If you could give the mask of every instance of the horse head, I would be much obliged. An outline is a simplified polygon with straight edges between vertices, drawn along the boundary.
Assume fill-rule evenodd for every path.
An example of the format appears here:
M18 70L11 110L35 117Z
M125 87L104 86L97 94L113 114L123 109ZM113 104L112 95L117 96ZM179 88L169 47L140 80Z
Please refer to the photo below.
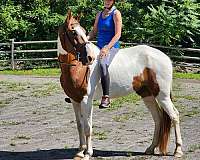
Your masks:
M65 63L67 63L71 64L70 60L69 59L74 59L74 58L79 62L82 62L83 65L86 65L91 64L94 59L93 52L92 54L91 49L87 49L90 48L85 46L90 43L87 39L85 29L81 26L79 22L80 18L80 15L76 17L73 16L71 11L68 11L66 19L64 23L59 27L58 36L59 34L58 42L58 46L59 54L64 55L66 56ZM69 55L67 54L70 54L73 58L69 58ZM61 49L59 51L59 48L63 48Z

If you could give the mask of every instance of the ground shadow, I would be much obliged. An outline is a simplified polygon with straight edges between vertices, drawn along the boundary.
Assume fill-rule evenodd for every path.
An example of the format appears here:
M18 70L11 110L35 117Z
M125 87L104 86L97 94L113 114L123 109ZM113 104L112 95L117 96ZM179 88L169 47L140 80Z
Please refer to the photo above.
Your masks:
M73 156L76 154L77 150L78 149L72 148L70 149L60 149L42 150L34 151L22 152L18 152L4 151L0 151L0 160L56 160L69 159L73 159Z
M74 155L78 152L77 148L71 148L69 149L60 149L42 150L35 151L21 152L4 151L0 151L0 160L60 160L65 159L63 160L69 159L73 159ZM120 151L112 151L98 150L94 150L93 158L94 157L124 157L137 156L141 156L146 154L142 152L138 152ZM158 156L157 154L156 156Z

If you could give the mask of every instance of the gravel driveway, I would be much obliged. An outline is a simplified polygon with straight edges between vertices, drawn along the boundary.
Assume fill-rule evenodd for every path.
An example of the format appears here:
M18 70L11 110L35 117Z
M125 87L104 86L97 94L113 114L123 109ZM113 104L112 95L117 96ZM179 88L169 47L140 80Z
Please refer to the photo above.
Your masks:
M65 95L60 86L58 77L51 78L27 76L16 76L0 75L0 160L57 160L72 159L76 151L79 144L78 133L76 127L75 117L72 106L64 101ZM153 133L154 125L150 114L144 105L142 101L138 101L134 104L120 104L123 106L114 110L100 110L95 105L94 110L93 125L94 129L93 138L94 155L92 159L123 159L127 160L132 159L142 160L147 159L153 160L162 159L173 159L174 143L174 132L172 129L171 134L169 150L169 155L164 157L160 156L150 156L144 155L145 148L150 145ZM176 79L173 86L174 103L180 112L181 120L181 129L183 141L183 145L184 157L181 159L196 160L200 160L200 81L196 80Z

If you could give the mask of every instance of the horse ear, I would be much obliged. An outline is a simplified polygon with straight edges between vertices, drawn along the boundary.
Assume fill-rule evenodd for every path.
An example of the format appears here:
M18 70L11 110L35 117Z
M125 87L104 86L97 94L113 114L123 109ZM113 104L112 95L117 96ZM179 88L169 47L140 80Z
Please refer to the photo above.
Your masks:
M76 18L76 19L79 23L82 15L82 12L80 13L79 14Z
M65 23L69 24L68 23L70 20L72 16L72 13L70 9L69 9L67 13L67 16L65 22Z

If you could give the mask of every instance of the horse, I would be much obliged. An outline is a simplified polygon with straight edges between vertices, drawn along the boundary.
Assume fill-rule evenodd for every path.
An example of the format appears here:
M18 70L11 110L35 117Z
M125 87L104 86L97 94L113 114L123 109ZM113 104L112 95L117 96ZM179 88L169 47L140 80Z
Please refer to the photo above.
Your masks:
M159 50L145 45L139 45L137 46L120 49L114 58L109 68L111 82L110 83L110 97L114 98L127 95L134 92L139 95L150 112L155 123L155 126L153 138L151 145L146 149L145 154L155 154L155 149L159 148L161 154L166 156L171 125L173 124L175 132L176 147L174 151L174 157L180 157L183 155L182 148L182 142L179 119L179 113L173 104L171 99L172 81L172 76L173 72L172 63L169 57ZM58 58L61 70L60 82L63 89L66 94L71 100L75 114L79 136L80 144L79 149L75 157L78 157L82 159L88 159L93 155L92 140L92 120L93 108L92 103L94 99L99 99L101 96L101 92L99 62L99 48L91 42L87 41L86 33L83 27L79 24L80 17L74 17L71 11L68 11L65 22L59 27L58 34Z

